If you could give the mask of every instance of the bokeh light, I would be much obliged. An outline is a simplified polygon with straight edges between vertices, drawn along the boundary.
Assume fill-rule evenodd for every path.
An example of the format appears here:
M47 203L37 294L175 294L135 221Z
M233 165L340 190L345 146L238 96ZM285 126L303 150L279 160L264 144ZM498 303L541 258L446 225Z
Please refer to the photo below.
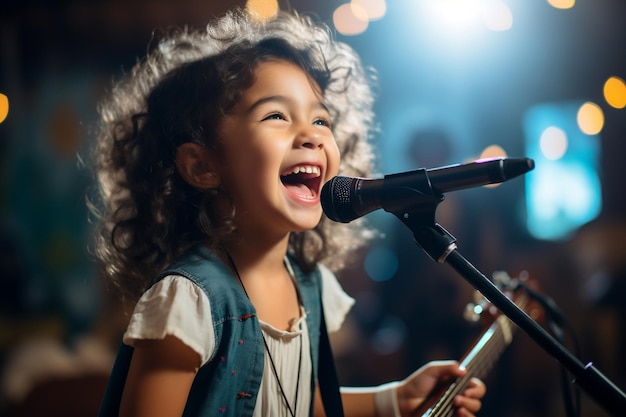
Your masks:
M558 9L570 9L574 7L575 5L575 0L547 0L548 4Z
M506 152L501 146L497 145L490 145L483 150L480 155L480 160L487 160L497 158L502 158L507 156Z
M352 0L351 5L354 14L361 17L361 13L366 12L367 20L372 21L380 19L385 15L387 8L385 0Z
M615 76L611 77L605 82L603 91L606 102L611 106L618 109L623 109L626 105L626 84L623 79Z
M246 5L246 10L252 14L263 20L268 19L275 15L279 10L279 5L277 0L247 0Z
M488 29L494 31L505 31L511 29L513 22L513 15L508 5L499 0L492 0L485 4L483 11L483 22Z
M333 14L333 24L339 33L350 36L361 34L366 30L369 25L367 11L357 4L345 3L338 7Z
M4 94L0 93L0 123L4 122L8 115L9 109L9 101L8 97Z
M568 144L566 132L556 126L551 126L544 130L540 137L540 143L539 145L542 153L548 160L556 160L561 158L567 150Z
M397 257L394 251L386 247L379 246L371 248L367 254L364 262L364 266L367 274L372 280L380 282L389 280L394 276L397 271L399 264Z
M601 108L597 104L590 102L585 102L580 108L577 114L577 122L579 127L582 132L588 135L596 135L601 131L604 125L604 115Z

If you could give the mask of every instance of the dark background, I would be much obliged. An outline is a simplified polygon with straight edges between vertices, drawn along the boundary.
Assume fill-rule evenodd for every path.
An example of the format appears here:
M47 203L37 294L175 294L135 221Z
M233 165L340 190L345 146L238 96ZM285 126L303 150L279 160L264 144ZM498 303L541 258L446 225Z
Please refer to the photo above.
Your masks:
M387 14L361 35L337 38L352 45L378 74L377 111L380 130L374 139L379 149L378 170L382 173L461 162L478 156L487 145L497 143L512 156L524 156L523 115L534 104L589 100L601 105L607 121L601 135L600 176L602 184L602 214L566 240L542 242L528 235L524 225L524 181L522 177L494 189L474 189L448 195L438 211L438 220L458 239L459 251L487 275L502 269L514 275L526 270L561 307L579 339L581 361L591 361L623 390L626 385L624 328L626 284L626 234L624 190L625 112L603 104L602 85L610 75L626 78L626 3L620 0L579 0L572 10L556 10L542 0L506 1L515 14L513 29L452 45L414 6L429 1L387 1ZM91 232L84 200L93 179L77 158L88 149L98 101L113 81L143 56L155 30L177 25L203 26L209 19L245 2L185 0L173 1L40 1L26 0L5 5L0 10L0 91L10 98L10 112L0 129L0 283L0 368L1 372L0 415L94 415L125 320L113 309L86 248ZM358 254L354 266L340 274L341 282L358 301L342 333L333 338L341 382L346 385L371 385L402 378L427 361L460 357L482 330L462 319L465 306L473 297L473 288L447 266L434 263L415 245L409 232L386 213L373 213L370 221L386 235ZM483 416L565 416L560 393L559 365L519 331L489 376ZM398 268L392 279L377 282L369 278L364 265L373 249L382 249ZM339 1L294 0L280 5L313 14L329 24ZM583 417L608 415L598 404L583 393Z

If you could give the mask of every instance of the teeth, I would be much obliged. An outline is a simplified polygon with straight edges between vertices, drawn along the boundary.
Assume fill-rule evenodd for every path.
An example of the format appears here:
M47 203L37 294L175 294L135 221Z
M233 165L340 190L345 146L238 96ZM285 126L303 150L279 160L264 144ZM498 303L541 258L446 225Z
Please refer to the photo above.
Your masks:
M310 174L314 174L317 176L321 175L320 174L320 168L316 166L296 166L287 174L298 174L303 173Z

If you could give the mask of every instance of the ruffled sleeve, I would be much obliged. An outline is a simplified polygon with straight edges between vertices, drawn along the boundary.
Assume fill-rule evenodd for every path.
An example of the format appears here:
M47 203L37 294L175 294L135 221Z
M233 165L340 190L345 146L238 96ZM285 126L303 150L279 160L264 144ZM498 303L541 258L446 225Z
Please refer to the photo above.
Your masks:
M327 328L330 333L338 331L341 327L344 321L346 316L353 305L355 300L344 291L333 272L326 267L320 264L320 268L322 280L322 301L324 308L325 317Z
M123 342L133 347L136 340L143 339L162 339L169 335L177 338L200 355L203 365L209 361L215 346L215 340L211 310L208 298L202 289L184 277L171 275L162 279L143 294L136 305L123 338Z

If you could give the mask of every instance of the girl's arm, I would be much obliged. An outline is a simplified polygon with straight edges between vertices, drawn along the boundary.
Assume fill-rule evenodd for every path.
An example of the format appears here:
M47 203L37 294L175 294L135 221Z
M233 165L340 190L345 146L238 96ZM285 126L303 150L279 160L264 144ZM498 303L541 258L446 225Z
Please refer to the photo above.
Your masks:
M342 388L341 395L345 417L377 417L374 400L374 393L377 388ZM314 417L327 417L324 410L319 388L315 392L315 400Z
M450 381L465 374L464 370L460 369L457 362L451 361L441 361L439 362L432 362L419 369L403 381L383 385L378 387L356 388L342 388L341 393L345 417L411 417L439 382L448 380ZM472 379L466 390L462 394L455 397L454 401L457 416L470 417L479 411L482 405L481 400L486 392L485 385L479 379ZM323 405L318 390L316 390L315 407L315 417L324 417Z
M177 337L167 336L163 339L147 340L137 340L135 346L120 406L120 417L178 417L182 415L192 383L201 361L200 355L183 343Z

